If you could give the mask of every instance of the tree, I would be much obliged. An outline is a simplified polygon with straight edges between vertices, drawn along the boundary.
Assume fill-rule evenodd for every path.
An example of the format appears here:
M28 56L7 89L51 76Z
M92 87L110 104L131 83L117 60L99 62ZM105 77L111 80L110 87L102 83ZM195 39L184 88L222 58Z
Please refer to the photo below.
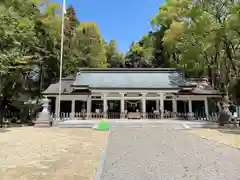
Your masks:
M110 42L105 44L106 56L109 69L110 68L116 68L123 67L124 65L124 59L123 54L120 53L117 49L117 47L116 40L111 40Z
M40 14L38 18L35 19L35 35L38 40L34 47L32 49L35 55L34 62L35 65L33 71L38 82L38 86L40 87L38 92L38 96L41 96L41 91L48 87L51 83L56 81L59 76L59 65L60 53L61 25L61 6L54 2L50 3L47 3L43 13Z
M226 92L225 103L228 103L229 95L229 88L234 81L235 77L239 76L239 44L236 28L233 28L232 23L236 18L236 6L237 2L235 1L218 0L212 1L201 0L197 1L183 0L179 1L175 0L169 0L160 6L159 12L153 22L158 26L167 28L164 35L164 44L170 54L172 54L171 59L172 61L183 68L191 74L203 75L210 75L211 79L212 85Z
M71 48L70 54L71 58L65 65L65 70L66 74L71 74L76 72L77 70L76 66L77 67L85 67L98 68L107 67L107 60L105 54L104 40L103 39L100 34L97 26L96 23L81 22L78 27L77 26L76 32L72 39L71 46L70 50Z
M0 33L1 37L0 44L0 59L1 79L0 92L4 94L5 97L10 97L17 93L22 86L21 82L24 77L23 72L28 68L27 64L28 65L32 59L33 55L31 51L31 47L35 44L36 38L34 32L34 24L35 24L33 20L38 13L33 10L36 10L29 1L15 0L16 1L7 2L2 6L0 8L0 22L1 20L0 29ZM25 14L27 10L30 14Z
M83 49L88 67L107 67L107 60L105 54L104 41L100 34L98 27L96 24L97 23L80 23L80 30L82 33L83 40L83 44L86 44L85 49Z
M132 43L129 50L126 54L125 59L125 66L128 68L139 68L145 66L142 64L145 64L144 57L143 59L142 49L138 43L136 43L132 42Z
M64 32L65 38L69 38L73 37L76 31L77 26L79 25L79 21L77 19L75 10L71 4L66 10L66 14L65 16L66 18L65 23L65 27Z
M4 95L5 102L14 102L19 109L23 108L23 102L33 98L41 98L41 92L51 84L57 82L59 77L61 31L61 4L54 2L50 2L47 0L13 0L9 1L5 0L0 2L0 33L1 37L0 42L0 94ZM92 22L79 22L76 16L75 9L71 5L67 10L65 17L63 69L63 75L66 76L75 73L78 67L108 67L107 61L105 45L103 38L100 33L96 24ZM116 54L110 59L111 63L115 63L114 66L120 64L123 58L121 54L116 50L109 50L109 52ZM110 49L112 49L112 43Z
M152 66L157 68L158 67L165 68L169 68L171 65L171 63L169 59L169 55L166 50L164 44L163 40L165 29L166 28L161 28L161 29L154 32L150 32L149 35L150 36L153 38L153 45L154 49L153 50L153 54L154 58L152 58Z
M133 42L130 47L130 49L125 56L126 60L125 65L126 63L126 67L133 68L143 68L152 67L152 63L154 59L154 49L155 51L154 42L154 37L149 35L145 35L136 43Z

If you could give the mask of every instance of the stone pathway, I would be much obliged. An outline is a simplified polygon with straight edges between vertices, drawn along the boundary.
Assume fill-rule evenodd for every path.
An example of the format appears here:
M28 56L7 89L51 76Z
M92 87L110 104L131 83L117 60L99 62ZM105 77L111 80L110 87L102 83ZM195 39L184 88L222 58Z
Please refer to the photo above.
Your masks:
M213 127L217 127L217 124L212 122L202 121L195 121L181 120L165 119L157 120L151 119L153 120L144 119L138 120L134 120L114 119L116 120L108 119L109 123L114 126L125 125L123 126L128 126L133 125L131 126L148 125L152 125L171 124L179 124L186 125L192 127L208 127L206 128ZM100 121L100 119L96 120L67 120L63 122L59 123L59 127L64 128L68 128L73 127L77 128L78 127L92 127Z
M112 128L107 149L105 162L102 171L100 180L199 180L240 180L240 151L236 149L208 140L193 135L181 130L181 125L173 124L161 124L154 127L146 125L137 128L118 125Z

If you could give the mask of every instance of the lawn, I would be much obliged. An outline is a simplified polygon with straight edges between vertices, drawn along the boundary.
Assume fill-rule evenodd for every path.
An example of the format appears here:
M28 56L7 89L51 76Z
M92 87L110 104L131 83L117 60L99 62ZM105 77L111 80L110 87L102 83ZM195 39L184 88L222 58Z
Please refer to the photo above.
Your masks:
M20 128L11 128L0 131L0 179L3 180L75 180L89 180L94 178L99 163L101 150L104 148L106 142L107 132L101 132L90 129L45 128L24 127Z
M240 148L240 129L208 129L200 128L198 129L194 129L187 131L187 132L200 136L204 138L210 139L224 144L233 146L239 148Z

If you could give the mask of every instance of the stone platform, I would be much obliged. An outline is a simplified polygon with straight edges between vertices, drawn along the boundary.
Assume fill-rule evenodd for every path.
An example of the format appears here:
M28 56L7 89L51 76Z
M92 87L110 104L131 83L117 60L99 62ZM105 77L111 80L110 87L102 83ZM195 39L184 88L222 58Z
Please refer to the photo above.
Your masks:
M147 120L143 119L139 120L134 120L120 119L116 120L108 119L109 123L112 125L120 124L129 126L133 125L151 124L151 125L164 124L180 124L186 128L217 128L218 126L218 124L213 122L203 121L193 121L166 119L158 120L160 119L154 120ZM63 128L91 128L99 122L101 120L67 120L63 122L59 122L58 127Z
M58 127L63 128L91 128L98 122L99 122L98 120L94 121L90 120L67 120L63 122L60 122L58 125Z

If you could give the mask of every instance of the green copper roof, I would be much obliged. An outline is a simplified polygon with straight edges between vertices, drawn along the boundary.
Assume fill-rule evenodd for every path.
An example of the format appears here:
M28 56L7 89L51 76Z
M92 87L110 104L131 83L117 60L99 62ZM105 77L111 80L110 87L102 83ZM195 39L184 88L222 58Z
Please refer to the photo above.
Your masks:
M127 88L125 89L132 88L137 88L141 89L148 88L162 88L166 89L179 88L179 86L184 86L188 84L185 79L180 73L180 72L175 69L82 69L77 75L76 79L73 84L75 86L88 86L91 88Z

